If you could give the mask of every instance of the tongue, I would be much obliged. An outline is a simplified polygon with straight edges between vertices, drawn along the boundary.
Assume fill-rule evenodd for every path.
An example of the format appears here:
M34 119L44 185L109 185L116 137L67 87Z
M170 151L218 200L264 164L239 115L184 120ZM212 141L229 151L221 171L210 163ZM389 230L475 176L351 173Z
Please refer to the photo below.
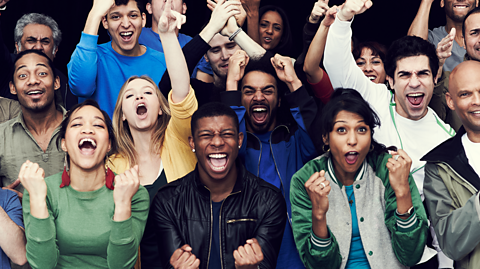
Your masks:
M213 166L217 167L221 167L225 166L225 165L227 161L227 159L225 158L212 158L210 159Z
M419 96L417 97L407 97L409 101L412 105L417 105L421 104L421 103L423 100L424 96Z
M93 152L95 149L95 147L89 142L85 142L81 145L83 146L80 146L80 150L85 153Z
M358 154L347 154L346 157L346 162L350 164L351 164L355 163L358 157Z
M267 113L265 112L253 112L253 114L252 114L255 121L259 122L263 122L266 118L267 117Z
M137 108L137 113L138 115L142 115L146 113L147 111L146 107L142 106L141 106Z

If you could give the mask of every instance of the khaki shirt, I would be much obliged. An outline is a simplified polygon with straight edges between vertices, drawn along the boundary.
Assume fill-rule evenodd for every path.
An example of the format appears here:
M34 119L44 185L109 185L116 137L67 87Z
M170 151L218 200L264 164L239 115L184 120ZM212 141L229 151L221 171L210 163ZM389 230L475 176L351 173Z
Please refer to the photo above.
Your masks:
M22 164L27 160L39 164L40 167L44 169L46 177L63 171L65 153L61 148L60 142L57 145L57 139L61 127L59 126L55 129L49 142L46 152L43 151L27 128L24 121L22 111L18 116L4 123L0 124L0 183L2 187L8 186L16 180ZM20 183L15 189L23 193L24 188ZM62 106L57 106L57 110L61 110L65 117L66 110Z
M15 117L19 114L21 110L21 105L20 107L19 102L14 100L1 97L0 98L0 123L6 122L7 121Z

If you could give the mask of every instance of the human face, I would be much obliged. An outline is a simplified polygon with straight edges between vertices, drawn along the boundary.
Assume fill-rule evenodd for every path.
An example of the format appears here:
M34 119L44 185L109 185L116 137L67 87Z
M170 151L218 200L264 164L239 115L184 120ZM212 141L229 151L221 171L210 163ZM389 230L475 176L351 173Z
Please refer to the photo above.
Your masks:
M10 89L11 93L17 95L19 101L22 107L33 112L43 112L55 106L54 99L54 91L60 87L60 81L58 76L54 78L53 72L49 66L47 58L46 58L34 53L31 53L24 56L15 63L14 76L13 82L10 82Z
M224 116L207 117L197 120L197 128L193 132L193 137L189 138L191 148L195 149L200 177L203 179L221 180L230 176L235 176L235 161L237 157L240 146L241 147L243 139L243 133L238 133L236 125L232 117Z
M158 119L158 115L162 115L162 112L155 87L148 81L140 78L131 81L127 86L122 98L122 119L127 121L131 130L151 130L155 125Z
M105 158L111 147L106 123L102 113L95 107L87 105L80 108L73 112L70 118L65 134L65 138L62 139L61 145L63 150L68 153L70 160L70 171L74 170L93 171L100 170L104 171Z
M455 22L459 22L462 23L465 17L469 11L475 8L478 4L478 0L441 0L440 5L441 7L446 9L445 10L446 16Z
M54 48L54 44L53 35L51 28L45 25L39 24L29 24L24 27L23 35L20 41L21 44L15 44L17 52L19 52L32 49L41 51L44 53L53 61L58 48Z
M388 76L388 80L395 92L396 111L399 115L412 120L418 120L424 117L427 112L427 107L432 97L434 85L434 81L431 69L429 65L429 61L428 57L424 55L414 56L404 58L397 61L397 66L394 74L395 78L393 79Z
M229 58L240 48L235 42L229 41L229 38L221 35L217 33L209 43L211 47L206 54L206 61L209 62L212 68L214 75L221 79L225 80L227 76L228 70Z
M271 131L275 128L276 124L277 109L280 105L279 97L278 96L277 83L274 77L268 74L258 71L253 71L246 74L243 78L241 87L242 95L242 104L246 110L247 129L251 132L256 133L263 133Z
M158 25L159 20L163 13L165 4L165 0L152 0L151 3L147 3L146 8L148 13L152 15L152 26L154 25ZM172 0L171 9L181 14L185 14L187 9L187 7L183 0Z
M469 16L465 22L465 36L464 38L467 55L471 57L473 60L480 61L480 13L476 13Z
M460 118L464 127L466 130L470 139L476 143L480 143L480 82L479 77L480 67L480 63L473 61L467 61L458 66L459 69L454 71L450 77L449 90L445 96L449 108L455 111Z
M362 117L358 114L342 110L336 116L333 122L333 129L328 135L328 137L323 138L325 143L330 147L335 173L337 177L343 182L347 179L353 177L360 167L369 151L371 143L371 130Z
M283 33L283 21L281 16L278 12L274 11L268 11L263 14L260 20L259 34L260 38L260 44L263 48L267 50L276 48L280 41L282 37Z
M360 57L356 61L357 65L371 81L377 84L385 82L386 75L383 62L378 55L373 55L371 49L367 48L363 48Z
M108 11L107 15L103 19L103 27L108 30L112 40L112 48L118 53L125 56L138 56L142 55L138 41L142 29L145 25L146 21L145 14L140 12L137 6L137 2L133 0L130 0L127 5L114 6Z

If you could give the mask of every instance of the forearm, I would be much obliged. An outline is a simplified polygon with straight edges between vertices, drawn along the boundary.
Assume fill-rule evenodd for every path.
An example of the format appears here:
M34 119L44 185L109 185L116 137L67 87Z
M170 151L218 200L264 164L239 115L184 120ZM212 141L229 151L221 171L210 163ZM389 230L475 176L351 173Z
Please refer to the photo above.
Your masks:
M267 51L261 46L252 38L243 31L241 30L235 37L233 40L245 51L250 58L255 59L261 58L265 53Z
M304 70L306 74L309 81L314 84L319 82L323 77L323 72L320 66L320 62L323 56L324 51L329 28L321 24L312 42L309 47L305 60L304 66Z
M67 66L68 70L69 87L73 94L80 97L90 97L95 92L96 88L97 66L98 57L97 56L97 44L98 36L90 35L83 32L80 41L72 55L70 61Z
M247 32L251 39L252 38L256 43L260 43L259 28L259 19L258 6L249 6L245 8L245 9L247 13Z
M428 24L430 12L432 4L432 0L422 0L418 11L408 31L407 35L412 36L417 36L422 38L426 40L428 39Z
M97 35L100 22L102 21L103 15L104 14L98 14L100 13L93 9L89 12L87 19L83 32L87 34L93 35Z
M185 58L175 33L160 33L160 38L163 46L166 63L169 74L173 74L170 77L172 88L172 102L177 103L183 101L187 95L190 89L190 78Z
M24 230L11 220L10 218L2 207L0 207L0 248L15 264L22 265L26 263L26 242Z

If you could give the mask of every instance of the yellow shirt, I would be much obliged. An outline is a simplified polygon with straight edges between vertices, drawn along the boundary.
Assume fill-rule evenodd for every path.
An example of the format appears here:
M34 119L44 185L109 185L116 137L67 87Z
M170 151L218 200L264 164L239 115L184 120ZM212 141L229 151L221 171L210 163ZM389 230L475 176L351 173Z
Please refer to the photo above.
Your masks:
M198 107L198 103L193 89L190 87L190 91L184 100L178 103L174 103L172 99L172 92L169 93L168 98L171 114L171 118L166 129L164 141L161 150L161 157L168 183L186 175L194 169L197 160L189 145L188 138L191 134L191 117ZM123 156L117 155L110 156L109 166L115 174L120 174L129 169L129 165L127 161Z

